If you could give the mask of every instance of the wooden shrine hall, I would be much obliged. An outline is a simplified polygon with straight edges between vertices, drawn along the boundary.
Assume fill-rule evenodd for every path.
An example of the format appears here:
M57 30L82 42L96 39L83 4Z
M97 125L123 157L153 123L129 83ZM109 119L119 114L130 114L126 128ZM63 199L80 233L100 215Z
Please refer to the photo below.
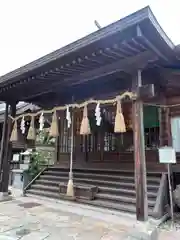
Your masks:
M179 137L173 141L171 134L173 121L177 122L180 115L180 99L179 95L180 87L180 52L178 47L174 45L162 29L148 6L138 11L81 39L51 53L12 72L0 77L0 101L6 102L6 109L1 144L0 162L1 172L0 192L7 192L8 182L9 161L12 146L10 138L13 127L16 123L19 129L19 121L16 121L16 104L20 101L31 103L38 106L45 111L56 110L59 134L56 138L56 160L54 165L46 169L32 181L26 190L26 194L34 194L54 198L60 198L59 187L64 182L67 186L70 171L74 184L87 196L76 198L80 202L106 208L111 208L136 214L138 220L147 220L148 215L158 218L162 217L168 210L167 170L165 165L159 163L158 150L159 146L172 145L177 147L177 164L172 167L172 174L178 174L178 148L180 144ZM90 131L82 134L82 119L89 125ZM67 117L67 106L71 117L71 125ZM175 186L179 184L177 176ZM120 125L118 130L116 123ZM36 117L40 117L37 112Z

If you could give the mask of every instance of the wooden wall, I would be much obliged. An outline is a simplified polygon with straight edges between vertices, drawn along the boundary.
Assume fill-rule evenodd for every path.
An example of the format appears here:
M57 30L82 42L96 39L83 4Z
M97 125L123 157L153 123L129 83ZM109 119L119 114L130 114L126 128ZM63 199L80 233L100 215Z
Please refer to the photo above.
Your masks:
M170 119L174 117L180 117L180 105L178 106L173 106L169 108L169 123L170 121ZM180 96L174 96L176 97L171 97L170 99L170 96L167 100L167 104L171 106L172 105L180 104ZM176 153L176 156L177 164L173 166L174 171L179 171L180 173L180 153ZM169 142L171 146L172 144L172 142L171 129L169 131ZM170 125L170 123L168 124Z
M128 106L124 106L123 108L127 126L129 131L124 134L115 134L113 131L113 126L115 118L115 107L104 108L103 111L109 121L112 125L105 124L105 129L94 130L91 135L87 136L82 136L79 134L82 117L82 111L79 110L74 113L74 155L73 159L74 163L74 167L102 168L115 169L134 169L133 142L133 133L131 128L132 126L130 119L131 115ZM67 128L67 123L66 119L65 112L61 112L60 119L60 129L58 161L57 163L65 167L69 167L70 155L70 129ZM158 152L155 150L147 150L146 153L147 166L148 170L153 171L167 171L163 164L159 164L158 157ZM92 110L90 109L88 114L90 118L94 113L94 109Z

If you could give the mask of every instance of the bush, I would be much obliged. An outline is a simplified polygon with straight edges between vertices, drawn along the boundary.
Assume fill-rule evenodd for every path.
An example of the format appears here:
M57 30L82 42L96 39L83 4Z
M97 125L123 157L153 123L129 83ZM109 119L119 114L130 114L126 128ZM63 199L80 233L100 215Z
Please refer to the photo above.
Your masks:
M26 171L26 172L32 180L40 171L41 171L46 163L46 162L38 152L33 152L31 156L30 163L29 162L29 167Z

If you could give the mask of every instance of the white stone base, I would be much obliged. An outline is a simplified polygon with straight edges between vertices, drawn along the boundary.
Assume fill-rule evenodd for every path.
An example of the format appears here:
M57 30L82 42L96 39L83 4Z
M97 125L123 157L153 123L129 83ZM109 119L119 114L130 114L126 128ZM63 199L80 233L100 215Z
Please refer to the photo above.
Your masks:
M0 201L7 201L12 200L12 196L7 193L9 192L0 192Z

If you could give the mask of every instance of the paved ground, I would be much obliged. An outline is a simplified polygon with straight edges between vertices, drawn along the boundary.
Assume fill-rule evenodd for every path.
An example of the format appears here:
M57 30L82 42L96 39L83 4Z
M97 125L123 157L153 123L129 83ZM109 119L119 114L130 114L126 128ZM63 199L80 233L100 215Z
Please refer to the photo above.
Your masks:
M9 236L13 239L24 239L22 240L34 239L41 240L39 239L64 240L69 240L73 239L82 240L97 240L101 239L105 240L110 239L122 239L124 235L127 230L126 226L113 224L88 217L81 215L74 214L45 206L44 204L40 205L32 201L32 199L26 198L26 201L17 200L0 204L0 231L3 236L0 239L6 239L5 236Z
M29 197L16 197L16 199L8 202L0 202L0 240L15 240L19 239L24 240L40 240L44 239L51 240L108 240L140 239L128 237L129 233L133 231L137 228L137 224L134 218L126 215L113 215L113 212L107 211L98 211L94 208L88 208L82 205L77 205L73 203L67 203L69 202L62 203L45 199L36 199ZM169 232L169 225L160 230L158 239L162 240L171 239L171 240L180 239L180 232L174 230Z

